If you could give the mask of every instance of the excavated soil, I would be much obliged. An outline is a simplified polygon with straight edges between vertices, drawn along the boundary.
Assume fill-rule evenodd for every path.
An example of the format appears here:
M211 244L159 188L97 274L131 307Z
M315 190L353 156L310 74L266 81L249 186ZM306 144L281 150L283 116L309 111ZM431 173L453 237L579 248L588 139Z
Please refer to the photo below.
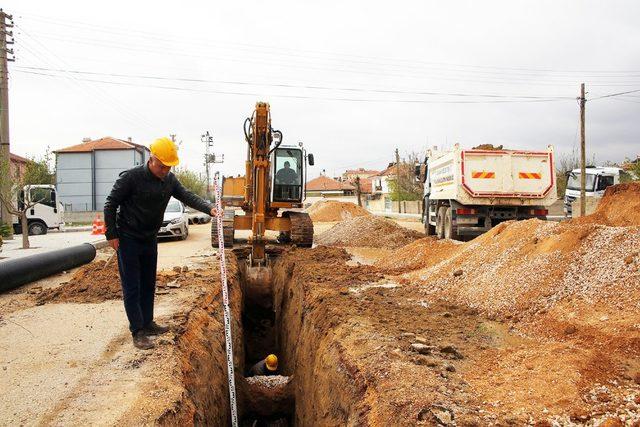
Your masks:
M322 233L315 238L316 245L348 247L360 247L389 248L393 249L401 247L425 236L416 231L405 228L392 221L384 218L371 215L369 216L352 218L352 219L340 222L328 230Z
M307 210L313 222L331 222L347 220L355 217L372 215L367 210L353 203L330 200L316 202Z
M639 312L634 304L628 305L625 314L614 320L614 327L584 337L582 329L558 332L557 328L534 328L506 314L513 310L501 305L503 316L485 314L477 307L505 299L511 287L515 289L511 304L516 306L530 294L520 294L517 279L529 281L538 276L540 269L518 270L513 276L517 281L503 281L498 268L493 274L496 285L489 290L477 289L478 299L484 303L464 298L453 298L458 286L460 295L482 286L474 276L479 272L465 270L448 293L434 293L431 282L390 275L386 269L348 265L349 254L338 248L319 247L309 250L295 250L284 254L275 267L277 321L286 374L295 375L295 423L301 425L513 425L558 423L562 425L624 421L629 425L640 418L640 375L637 360L640 347ZM563 313L574 321L585 320L583 310L569 306ZM543 288L549 277L543 275L537 282ZM511 236L523 234L524 228L510 231ZM512 224L504 226L498 235L509 232ZM598 314L593 323L608 323ZM537 225L537 221L528 221L522 227ZM620 323L624 317L633 318L632 322ZM433 266L448 263L446 258Z
M423 268L434 265L453 255L462 246L454 240L439 240L434 237L426 237L401 247L387 254L375 263L375 266L388 272L404 272Z
M40 291L35 298L38 305L54 302L96 303L108 300L121 299L122 295L117 260L113 259L109 261L101 260L92 262L78 269L69 281L57 287ZM190 271L185 267L178 267L174 270L158 272L156 280L157 294L161 295L186 285L201 284L209 276L201 271Z
M640 226L640 182L632 182L611 186L606 189L605 193L596 210L592 215L575 219L580 223L594 223L612 226Z

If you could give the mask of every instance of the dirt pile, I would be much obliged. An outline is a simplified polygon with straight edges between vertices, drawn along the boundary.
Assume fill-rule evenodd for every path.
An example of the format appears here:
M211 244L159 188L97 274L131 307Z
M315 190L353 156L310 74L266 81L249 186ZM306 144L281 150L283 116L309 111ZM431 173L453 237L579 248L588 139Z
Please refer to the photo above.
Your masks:
M581 223L595 223L613 226L640 226L640 183L638 182L620 184L608 187L595 212L591 215L581 218L575 220Z
M408 271L423 268L434 265L453 255L461 245L451 240L438 240L434 237L426 237L399 248L382 258L373 265L379 268L394 271Z
M106 261L102 260L90 263L78 269L69 281L64 283L57 287L43 290L35 296L38 305L55 302L95 303L122 298L122 293L118 269L118 260L112 259L107 266ZM202 282L207 274L199 270L191 271L183 267L175 270L158 272L156 280L156 293L160 295L185 285Z
M424 236L416 231L405 228L390 220L372 215L353 218L339 223L316 237L315 243L319 245L331 246L354 247L397 248L408 244Z
M600 308L614 311L640 308L640 294L637 284L640 280L638 250L640 243L640 227L610 227L594 224L584 224L574 221L566 223L545 222L533 219L525 221L502 223L489 232L470 242L460 245L454 255L421 271L418 276L425 284L424 292L440 295L479 309L488 314L520 317L525 314L551 309L556 303L568 299L577 299L600 304Z
M318 201L308 208L307 210L313 222L330 222L347 220L355 217L364 216L369 216L370 214L367 210L353 203L330 200L323 201Z

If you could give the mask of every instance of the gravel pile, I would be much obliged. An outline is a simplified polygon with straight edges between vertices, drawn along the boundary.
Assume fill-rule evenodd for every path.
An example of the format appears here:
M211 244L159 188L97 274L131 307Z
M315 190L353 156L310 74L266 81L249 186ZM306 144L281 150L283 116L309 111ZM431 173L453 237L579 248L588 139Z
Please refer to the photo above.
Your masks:
M369 216L370 214L367 210L353 203L328 200L323 201L318 201L308 208L307 210L313 222L331 222L348 220L349 219L360 216Z
M319 245L349 247L364 247L387 248L396 249L408 244L424 236L424 235L416 231L408 229L399 225L393 221L380 217L369 215L353 218L339 223L316 237L315 243Z
M489 315L517 318L549 310L562 301L581 301L598 304L598 309L607 312L615 312L621 309L640 311L640 293L638 287L640 280L640 227L614 227L576 222L560 223L530 220L502 224L490 232L460 247L454 255L413 275L422 282L422 291L475 308Z
M396 272L409 271L434 265L453 255L455 251L461 247L461 242L450 240L438 240L434 237L426 237L408 244L395 250L388 255L383 257L373 265L379 268L393 270Z

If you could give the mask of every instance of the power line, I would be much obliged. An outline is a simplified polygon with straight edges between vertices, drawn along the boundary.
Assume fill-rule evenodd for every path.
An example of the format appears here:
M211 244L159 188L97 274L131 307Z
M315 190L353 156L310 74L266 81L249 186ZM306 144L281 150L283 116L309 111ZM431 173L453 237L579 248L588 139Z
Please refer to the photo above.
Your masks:
M284 88L343 91L358 92L368 92L388 94L418 95L439 96L466 97L495 98L506 98L511 99L515 98L526 99L574 99L574 97L564 96L542 96L520 95L484 94L458 93L426 91L410 91L378 89L367 89L347 87L334 87L315 85L299 85L275 83L256 83L240 81L219 80L188 78L153 76L148 75L98 72L79 70L71 70L29 66L16 66L22 70L31 70L55 72L61 72L77 74L146 79L202 83L214 83L249 86L262 86Z
M604 98L614 97L628 94L640 92L640 89L635 89L637 90L633 90L624 92L614 93L606 95L601 96L594 98L589 99L589 101L591 101Z
M348 98L340 97L325 97L298 95L272 94L268 96L277 98L306 99L352 102L373 103L405 103L428 104L477 104L510 103L523 103L552 102L567 101L564 99L536 99L530 100L522 99L477 101L477 100L462 101L442 100L435 101L422 100L382 99ZM183 87L140 84L125 82L118 82L103 80L83 78L76 78L77 80L123 86L165 89L201 93L213 93L229 95L252 96L264 96L264 94L253 92L243 92L187 88ZM38 75L57 78L61 77L60 75L22 70L15 70L19 73Z
M464 68L469 68L477 70L494 70L512 72L527 71L519 75L534 75L538 73L561 73L568 74L572 73L617 74L632 74L640 76L640 70L583 70L567 69L561 70L545 68L515 67L504 67L488 65L461 64L451 63L422 61L417 59L393 58L348 54L333 52L278 47L261 44L255 44L232 42L222 42L218 41L217 44L224 43L234 46L243 46L261 50L268 49L280 51L285 50L306 53L310 53L380 61L398 61L413 64L420 64L432 66L442 66ZM138 37L151 39L173 41L175 37L169 38L159 33L137 30L128 28L100 25L79 21L55 19L43 15L29 14L24 14L24 18L31 19L59 26L84 29L93 32L99 31L125 35L134 34ZM182 36L181 40L209 46L214 42L191 39Z

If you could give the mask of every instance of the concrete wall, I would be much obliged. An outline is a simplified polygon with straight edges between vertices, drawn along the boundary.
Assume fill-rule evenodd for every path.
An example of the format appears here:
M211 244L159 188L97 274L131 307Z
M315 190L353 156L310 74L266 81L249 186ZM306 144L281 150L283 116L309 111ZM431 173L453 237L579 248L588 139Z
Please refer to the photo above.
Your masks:
M102 211L105 201L119 175L123 171L144 163L148 158L148 152L141 153L135 150L129 149L125 150L100 150L84 153L58 153L56 157L56 183L59 199L65 206L65 211Z
M66 223L92 223L96 216L96 214L100 214L100 218L105 219L102 211L90 211L65 211L62 216L63 221Z

